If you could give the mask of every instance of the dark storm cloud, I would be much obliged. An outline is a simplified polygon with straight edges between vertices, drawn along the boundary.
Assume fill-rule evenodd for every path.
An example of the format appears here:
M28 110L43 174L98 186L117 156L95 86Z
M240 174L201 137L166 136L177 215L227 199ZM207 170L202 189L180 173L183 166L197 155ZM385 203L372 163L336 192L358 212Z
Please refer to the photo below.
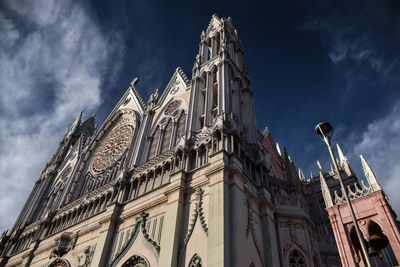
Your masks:
M0 103L1 110L0 125L0 177L1 181L0 194L0 228L4 229L11 226L46 162L49 160L65 130L73 121L78 112L83 108L88 112L95 110L101 102L100 86L105 77L112 78L119 69L124 46L117 31L110 34L104 33L81 3L69 1L3 1L0 13Z
M334 142L340 143L354 169L360 174L361 166L358 156L364 154L388 192L395 208L400 209L400 200L391 189L399 186L394 178L399 177L400 125L399 117L400 87L400 21L398 1L252 1L244 2L218 1L148 1L6 1L0 12L0 159L1 181L0 196L7 192L12 192L10 197L0 197L0 214L7 214L8 219L0 222L0 229L10 225L45 163L56 149L65 129L82 107L88 112L96 112L100 125L135 77L141 78L137 87L146 99L157 87L162 91L178 65L190 77L202 30L206 28L213 12L222 17L231 17L242 41L253 93L258 124L261 130L267 125L276 141L285 146L298 167L302 167L306 176L311 170L316 174L316 159L320 160L325 168L329 169L329 156L324 145L314 133L316 123L327 120L335 126Z

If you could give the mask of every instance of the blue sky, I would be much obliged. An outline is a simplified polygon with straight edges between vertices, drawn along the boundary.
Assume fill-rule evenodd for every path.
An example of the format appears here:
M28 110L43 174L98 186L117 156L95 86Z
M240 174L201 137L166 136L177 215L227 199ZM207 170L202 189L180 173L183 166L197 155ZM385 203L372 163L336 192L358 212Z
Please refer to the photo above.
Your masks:
M321 121L329 121L335 128L333 143L340 144L355 171L363 178L359 157L362 153L372 167L388 195L394 208L400 213L400 197L396 192L400 186L400 5L397 1L237 1L195 1L46 1L2 0L0 6L0 230L11 226L45 164L54 152L65 131L82 108L86 117L94 113L100 125L136 76L140 78L138 88L145 100L157 87L162 91L178 65L190 77L202 30L206 28L213 13L221 17L231 17L242 41L246 64L250 75L259 129L269 128L276 142L286 147L297 167L301 167L306 175L312 170L316 175L316 159L320 160L325 169L329 169L328 153L325 146L314 133L314 126Z

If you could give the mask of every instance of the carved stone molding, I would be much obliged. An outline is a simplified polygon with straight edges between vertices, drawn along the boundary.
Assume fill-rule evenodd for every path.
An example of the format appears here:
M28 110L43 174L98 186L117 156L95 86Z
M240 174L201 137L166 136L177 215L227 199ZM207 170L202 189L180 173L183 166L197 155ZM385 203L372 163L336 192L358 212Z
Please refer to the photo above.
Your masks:
M144 258L137 255L135 255L130 258L123 264L122 263L122 267L149 267L149 265L145 259Z
M189 226L188 232L185 237L184 241L185 247L188 242L194 229L194 227L197 221L197 218L199 218L200 223L202 227L206 234L208 234L208 230L207 225L205 221L203 209L203 201L202 197L204 192L201 188L197 188L196 191L196 205L193 213L191 222Z
M264 259L261 248L257 239L256 232L255 234L254 224L253 213L251 205L251 197L250 199L249 195L245 201L247 207L248 213L247 225L246 232L246 237L247 239L250 233L253 238L256 249L261 261L263 264L264 267Z
M115 126L99 144L94 152L90 167L90 172L95 176L97 176L116 164L128 147L132 139L134 132L134 125L128 122L127 124L119 122L119 125Z
M189 265L187 266L192 267L200 267L202 266L202 262L201 258L198 254L194 254L190 261Z
M149 215L149 214L142 211L138 217L136 219L137 223L140 225L140 229L145 239L155 248L158 253L160 252L160 247L157 243L157 242L152 239L151 238L148 233L146 229L146 226L147 218Z
M49 267L71 267L70 263L66 260L64 259L58 258L56 259L46 266Z
M81 267L89 267L93 257L96 246L97 245L92 245L94 246L88 246L82 250L80 250L74 253L74 255L76 259L78 265L76 266Z
M63 232L65 233L62 233L60 238L56 239L55 242L54 248L53 248L49 257L49 258L56 257L61 257L67 253L74 248L78 237L78 232L72 239L71 234L72 233L67 232ZM54 265L57 266L59 265Z

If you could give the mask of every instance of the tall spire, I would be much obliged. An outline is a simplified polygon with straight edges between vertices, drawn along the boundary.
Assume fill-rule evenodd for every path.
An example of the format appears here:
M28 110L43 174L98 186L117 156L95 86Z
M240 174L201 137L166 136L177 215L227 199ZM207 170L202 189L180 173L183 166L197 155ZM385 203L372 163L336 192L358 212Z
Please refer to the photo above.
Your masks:
M381 187L378 182L377 183L376 177L369 165L362 155L360 155L361 161L365 176L369 184L373 190L373 191L380 190L381 188Z
M321 170L320 170L319 174L320 178L321 188L322 193L325 203L325 204L327 208L333 206L332 198L327 184L324 176Z
M318 169L320 173L323 173L323 170L321 165L318 159L317 161Z
M301 181L305 181L305 177L303 172L301 168L298 169L298 174Z
M344 155L339 145L340 144L337 144L337 148L339 157L340 166L342 167L344 163L347 163L348 161L346 157Z
M339 145L340 144L337 144L337 148L339 156L339 159L337 159L338 163L338 164L344 171L348 176L354 175L354 174L351 168L348 160L347 157L345 157Z
M279 155L282 157L281 149L280 148L279 143L276 143L276 149Z

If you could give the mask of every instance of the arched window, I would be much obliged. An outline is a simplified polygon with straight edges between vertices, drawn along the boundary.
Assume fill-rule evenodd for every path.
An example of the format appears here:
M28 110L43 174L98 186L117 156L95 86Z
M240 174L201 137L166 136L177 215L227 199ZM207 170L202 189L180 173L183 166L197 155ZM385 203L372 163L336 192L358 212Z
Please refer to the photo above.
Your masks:
M150 267L146 260L142 257L135 255L134 255L123 264L122 267Z
M160 129L157 125L157 128L151 140L149 152L148 159L150 159L156 156L157 149L160 133Z
M305 259L301 253L297 250L295 249L290 253L289 260L289 266L292 267L305 267L307 266L305 260Z
M212 106L211 111L213 118L215 118L217 114L218 110L218 68L215 68L212 75Z
M168 150L169 150L170 143L172 132L173 127L173 123L172 120L169 120L167 125L166 125L164 134L162 143L161 152L162 153Z
M194 255L190 261L188 267L202 267L202 261L199 255L195 254Z
M176 134L176 142L178 142L179 138L184 135L186 119L186 115L185 112L182 112L181 116L178 121L177 129Z

